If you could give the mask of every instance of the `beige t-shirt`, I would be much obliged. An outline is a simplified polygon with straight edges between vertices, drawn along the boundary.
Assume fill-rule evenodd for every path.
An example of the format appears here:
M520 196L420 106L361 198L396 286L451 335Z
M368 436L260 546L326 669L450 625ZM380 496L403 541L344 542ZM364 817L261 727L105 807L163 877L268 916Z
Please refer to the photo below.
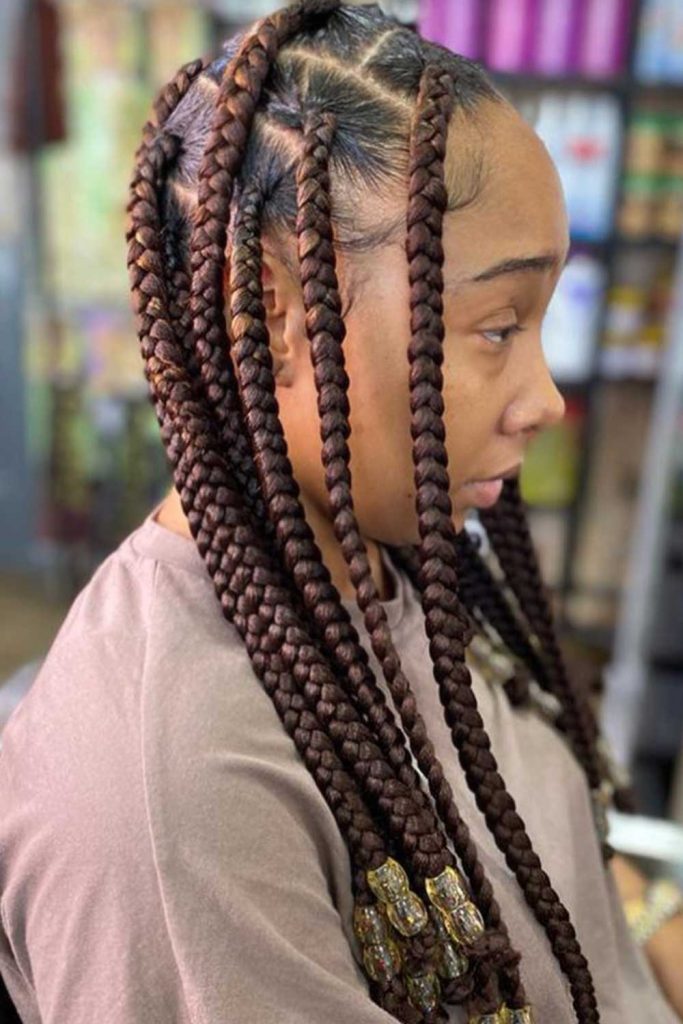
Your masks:
M100 566L74 602L31 689L6 725L0 755L0 969L25 1024L378 1024L393 1019L370 1000L351 925L352 901L348 851L329 809L250 667L243 643L220 612L211 581L194 543L154 522L155 509ZM593 973L603 1023L674 1024L677 1019L660 994L644 957L630 939L613 881L603 867L583 774L562 739L530 710L513 710L501 688L474 677L475 691L499 764L550 878L569 911ZM471 828L521 960L524 980L539 1024L568 1024L575 1020L566 985L544 935L498 850L463 779L433 683L419 600L382 552L397 592L385 605L400 654L455 797ZM364 638L360 613L350 600L346 604ZM464 1021L463 1009L453 1007L451 1021ZM386 693L375 659L370 661Z

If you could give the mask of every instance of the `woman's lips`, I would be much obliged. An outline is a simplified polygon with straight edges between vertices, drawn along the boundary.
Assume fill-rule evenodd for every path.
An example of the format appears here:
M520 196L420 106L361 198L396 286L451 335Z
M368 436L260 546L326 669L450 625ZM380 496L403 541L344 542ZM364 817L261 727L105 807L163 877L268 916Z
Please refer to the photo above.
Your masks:
M463 497L469 506L474 507L487 508L492 506L497 502L501 495L503 487L503 478L498 478L493 480L477 481L469 482L463 485L461 489Z

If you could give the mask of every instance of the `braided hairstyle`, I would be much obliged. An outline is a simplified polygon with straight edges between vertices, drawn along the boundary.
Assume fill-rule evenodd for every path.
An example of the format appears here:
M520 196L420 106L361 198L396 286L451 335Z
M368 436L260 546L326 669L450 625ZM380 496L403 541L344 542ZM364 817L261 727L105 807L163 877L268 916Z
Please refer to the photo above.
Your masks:
M372 998L399 1021L447 1021L446 1003L461 1004L476 1018L505 1009L509 1020L530 1020L519 955L417 707L374 583L351 497L348 380L344 365L344 321L334 252L372 248L401 226L359 227L351 205L331 192L340 171L358 188L409 179L406 249L410 291L410 397L419 545L391 552L406 567L422 603L435 683L467 782L490 831L541 926L570 988L577 1020L587 1024L600 1020L592 980L569 916L544 869L501 777L477 705L464 652L483 618L562 706L561 724L594 790L603 780L591 711L564 671L542 587L519 586L514 560L507 557L526 521L519 500L513 527L492 518L492 541L520 609L515 608L466 537L454 533L442 414L442 218L459 201L444 186L444 160L449 119L455 106L473 120L481 100L504 102L478 66L424 40L370 8L345 7L332 0L300 0L228 43L220 59L188 63L163 91L143 132L130 191L129 269L145 373L180 502L226 618L240 633L259 679L333 814L348 847L357 912L355 920ZM333 582L305 517L279 415L262 286L262 236L269 229L295 236L319 415L323 467L332 521L371 643L396 709L389 708L370 666L369 657ZM438 892L456 883L459 900L446 906ZM229 325L224 312L228 276Z

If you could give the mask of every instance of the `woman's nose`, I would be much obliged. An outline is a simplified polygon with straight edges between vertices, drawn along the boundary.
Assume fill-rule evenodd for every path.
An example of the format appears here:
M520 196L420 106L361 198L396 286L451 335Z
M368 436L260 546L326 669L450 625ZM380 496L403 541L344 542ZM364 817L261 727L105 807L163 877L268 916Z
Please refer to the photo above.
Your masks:
M539 338L538 345L526 347L524 363L519 376L520 383L516 394L505 410L503 422L503 431L510 434L527 433L533 434L558 423L563 419L566 409L566 403L551 375Z

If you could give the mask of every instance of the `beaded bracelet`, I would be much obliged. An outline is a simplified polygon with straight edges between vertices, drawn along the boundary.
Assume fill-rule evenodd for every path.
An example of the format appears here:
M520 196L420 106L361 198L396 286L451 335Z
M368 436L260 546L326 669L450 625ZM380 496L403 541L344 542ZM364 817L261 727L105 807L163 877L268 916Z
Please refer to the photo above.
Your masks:
M683 911L683 892L677 884L667 879L658 879L648 884L643 897L630 898L624 901L625 914L632 934L637 944L643 946L661 927L666 921Z

